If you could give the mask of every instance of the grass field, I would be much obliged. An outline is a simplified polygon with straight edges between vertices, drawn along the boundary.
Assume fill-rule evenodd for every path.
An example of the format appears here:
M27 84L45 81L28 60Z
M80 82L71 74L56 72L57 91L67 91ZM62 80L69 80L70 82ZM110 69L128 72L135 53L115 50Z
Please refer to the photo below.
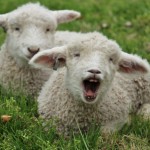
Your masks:
M139 115L138 117L132 116L132 122L130 126L127 125L120 131L111 135L101 135L98 129L92 129L86 134L81 134L70 139L66 140L63 138L57 136L55 129L51 128L49 131L45 132L42 126L42 120L38 117L37 108L37 103L30 97L22 95L14 95L13 92L8 92L0 88L0 116L5 114L13 116L9 122L5 123L0 120L0 150L70 150L99 150L97 149L106 150L150 150L150 121L144 121ZM58 30L70 30L86 32L96 30L101 32L118 42L124 51L131 53L136 53L145 58L150 62L150 0L88 0L84 1L78 0L38 0L44 5L51 9L72 9L80 11L82 15L81 19L67 24L59 25ZM29 2L29 0L6 0L4 1L0 0L0 14L8 12L25 3ZM1 28L0 33L0 44L4 43L5 35ZM30 0L31 3L36 1Z

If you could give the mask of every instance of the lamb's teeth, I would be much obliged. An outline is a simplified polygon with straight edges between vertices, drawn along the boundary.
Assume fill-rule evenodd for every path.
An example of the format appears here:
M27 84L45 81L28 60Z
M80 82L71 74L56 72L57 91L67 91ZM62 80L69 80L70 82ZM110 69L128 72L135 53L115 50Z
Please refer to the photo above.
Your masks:
M98 82L98 81L94 79L90 79L89 82Z
M96 97L94 96L89 96L86 98L90 99L94 99Z
M95 82L95 80L93 79L88 80L91 82Z

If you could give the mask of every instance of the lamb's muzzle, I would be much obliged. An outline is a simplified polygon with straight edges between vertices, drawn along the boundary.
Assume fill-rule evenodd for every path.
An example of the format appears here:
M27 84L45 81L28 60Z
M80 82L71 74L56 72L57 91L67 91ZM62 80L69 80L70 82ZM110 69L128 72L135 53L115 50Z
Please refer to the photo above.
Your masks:
M40 48L36 47L29 47L27 48L30 54L29 54L28 58L31 59L36 53L40 51Z
M94 74L100 74L101 72L101 71L94 69L92 69L90 70L87 71Z

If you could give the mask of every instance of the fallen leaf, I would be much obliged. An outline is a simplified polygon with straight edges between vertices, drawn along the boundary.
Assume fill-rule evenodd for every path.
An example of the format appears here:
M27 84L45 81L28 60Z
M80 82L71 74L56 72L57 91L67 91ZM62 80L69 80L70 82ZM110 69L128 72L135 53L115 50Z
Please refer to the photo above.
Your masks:
M131 23L133 22L127 21L125 24L126 27L132 27L133 24Z
M110 26L106 23L102 23L101 26L103 28L108 28Z
M11 116L7 115L2 115L1 118L3 122L8 122L11 118Z

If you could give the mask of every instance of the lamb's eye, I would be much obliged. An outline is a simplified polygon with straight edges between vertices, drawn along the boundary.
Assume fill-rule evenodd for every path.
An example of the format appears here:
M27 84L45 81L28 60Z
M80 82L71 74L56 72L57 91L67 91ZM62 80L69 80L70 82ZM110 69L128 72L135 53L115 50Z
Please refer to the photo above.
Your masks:
M76 53L75 52L74 57L80 57L80 53Z
M15 30L18 31L21 29L19 27L15 27Z
M110 56L109 61L111 61L112 63L113 59L112 56L111 58Z
M49 32L50 30L50 28L48 28L47 27L46 32Z

